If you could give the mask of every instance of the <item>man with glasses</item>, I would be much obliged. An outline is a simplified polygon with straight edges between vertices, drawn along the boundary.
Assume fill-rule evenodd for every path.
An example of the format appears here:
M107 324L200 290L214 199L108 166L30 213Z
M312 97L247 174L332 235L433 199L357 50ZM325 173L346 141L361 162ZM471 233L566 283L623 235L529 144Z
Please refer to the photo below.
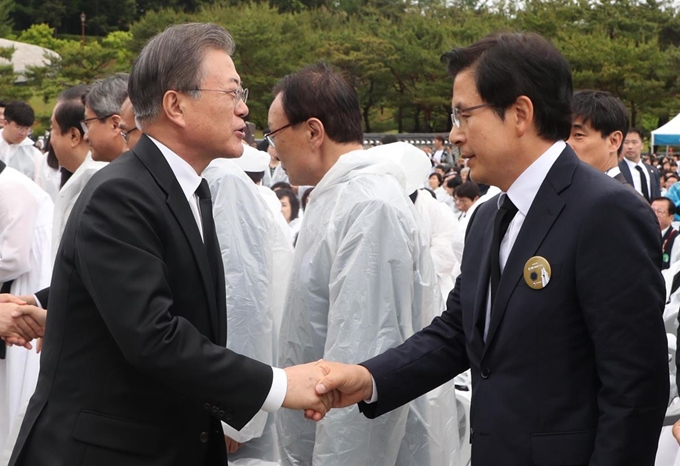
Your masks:
M31 179L35 180L38 165L42 162L43 158L39 150L34 147L34 143L29 137L32 132L32 126L35 120L35 115L31 106L24 101L14 101L7 104L4 115L6 123L0 134L0 161L22 173Z
M298 238L279 339L279 365L290 365L325 359L353 362L368 358L402 342L436 315L442 309L442 297L427 241L418 224L416 208L408 197L430 170L430 162L423 152L407 144L394 143L364 151L360 106L355 89L342 77L324 64L317 64L287 76L273 89L275 98L269 110L267 141L276 148L279 158L292 184L314 186ZM374 423L360 416L356 409L336 412L317 426L306 421L296 413L282 412L276 417L282 465L357 465L390 466L406 464L448 464L458 448L455 398L451 387L395 411ZM433 418L437 414L443 415L455 433L445 431ZM411 176L418 181L407 189Z
M281 407L317 410L317 420L331 401L314 393L314 383L323 375L317 364L279 370L226 349L225 285L208 184L200 175L213 158L241 156L247 108L238 73L230 56L235 46L232 37L218 25L193 23L173 26L150 40L137 58L130 74L129 93L143 135L134 148L94 175L81 194L67 222L54 270L38 385L30 403L9 464L39 466L92 465L167 466L182 465L223 466L227 463L225 442L220 420L241 430L260 409L275 411ZM109 118L93 124L112 124Z
M55 207L52 242L52 259L55 258L67 220L82 190L93 175L100 169L104 167L107 163L94 161L91 156L89 146L84 137L84 133L80 123L84 118L85 108L81 98L88 92L88 86L81 85L68 89L59 95L51 117L50 143L60 166L73 174L60 190L55 201Z
M134 112L134 108L128 96L121 106L119 128L121 136L125 142L126 148L132 150L141 136L141 131L136 126Z
M90 146L92 159L98 161L110 162L122 154L126 149L125 142L121 136L120 124L121 120L121 106L127 97L128 75L123 73L117 73L92 85L90 91L84 96L85 112L81 125L85 135L85 139Z
M662 316L665 300L664 283L660 272L661 242L656 218L645 201L619 182L581 162L565 142L571 131L572 76L568 63L551 43L535 33L498 33L443 55L453 81L453 127L449 137L469 163L471 179L501 188L502 193L478 207L469 223L461 271L442 316L402 345L356 366L327 363L328 377L319 383L319 394L338 387L339 406L360 402L360 409L370 418L380 416L471 368L472 395L470 440L473 466L580 465L653 466L669 393L667 343Z

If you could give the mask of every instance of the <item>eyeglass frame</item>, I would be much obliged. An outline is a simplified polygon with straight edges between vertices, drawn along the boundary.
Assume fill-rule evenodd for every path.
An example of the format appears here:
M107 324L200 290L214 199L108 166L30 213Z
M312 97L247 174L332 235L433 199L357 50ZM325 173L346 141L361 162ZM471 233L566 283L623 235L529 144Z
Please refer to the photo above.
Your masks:
M191 89L187 89L186 92L220 92L226 94L234 94L234 106L237 107L241 101L246 105L249 94L249 89L243 87L239 85L236 89L229 90L219 89L207 89L201 88Z
M263 135L263 136L271 146L275 148L276 147L272 136L277 133L292 126L293 126L298 124L302 122L293 122L283 126L273 131L268 132Z
M30 136L33 132L33 130L31 126L26 126L20 125L18 124L14 121L7 120L3 118L0 118L0 120L4 120L6 122L6 126L8 126L12 124L15 126L17 131L21 132L25 132L27 135L26 137Z
M121 136L124 140L127 144L128 142L128 135L136 130L140 130L138 129L140 128L134 127L129 130L123 131L122 129L120 132Z
M101 118L97 116L89 118L84 119L79 122L84 134L86 134L89 130L89 125L86 123L97 120L104 121L113 116L117 114L116 113L112 113Z
M467 112L486 107L492 107L495 105L488 103L484 103L482 104L465 108L460 108L454 107L451 114L450 114L452 125L458 129L462 128L462 122L460 118L461 113Z

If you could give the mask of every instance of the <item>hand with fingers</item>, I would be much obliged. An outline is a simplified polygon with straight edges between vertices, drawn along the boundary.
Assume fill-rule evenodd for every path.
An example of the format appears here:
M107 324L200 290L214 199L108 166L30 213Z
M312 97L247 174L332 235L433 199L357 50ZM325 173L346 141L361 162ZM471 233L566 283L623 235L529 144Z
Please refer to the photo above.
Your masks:
M373 379L368 369L360 365L348 364L320 360L316 363L323 371L325 375L319 379L315 387L317 395L322 396L330 395L332 402L332 408L344 408L365 400L371 399L373 395ZM320 414L308 409L305 413L306 417L314 419Z
M328 393L318 394L316 390L317 383L327 375L326 367L321 364L325 361L319 361L312 363L302 364L285 368L288 380L288 385L286 395L282 406L290 409L305 410L305 417L311 420L317 421L321 420L334 404L335 391L329 391Z
M12 295L1 295L5 301L0 303L0 335L7 344L23 346L28 349L33 349L29 341L43 336L46 315L46 311L38 307L26 304L17 304L18 302L25 303L21 300L7 301L7 297Z

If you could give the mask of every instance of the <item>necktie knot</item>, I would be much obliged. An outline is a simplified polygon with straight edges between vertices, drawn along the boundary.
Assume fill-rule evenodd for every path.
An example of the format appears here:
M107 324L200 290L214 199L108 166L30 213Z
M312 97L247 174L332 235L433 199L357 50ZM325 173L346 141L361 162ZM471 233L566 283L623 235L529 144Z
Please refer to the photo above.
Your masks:
M199 199L203 200L208 199L206 200L211 200L211 195L209 187L207 182L206 179L202 179L200 184L198 188L197 188L195 192Z
M518 209L510 199L506 193L503 204L500 207L498 215L509 215L509 218L512 219L518 211Z

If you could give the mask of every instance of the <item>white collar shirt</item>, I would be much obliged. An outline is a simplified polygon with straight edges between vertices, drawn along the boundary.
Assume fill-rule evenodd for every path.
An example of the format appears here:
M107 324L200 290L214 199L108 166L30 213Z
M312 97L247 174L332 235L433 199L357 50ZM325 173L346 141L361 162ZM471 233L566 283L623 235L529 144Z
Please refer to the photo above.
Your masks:
M499 209L507 195L513 203L519 210L509 225L506 233L501 242L499 252L499 262L501 274L531 206L548 173L559 156L566 147L566 143L560 140L556 142L536 160L515 180L506 193L501 193L497 201ZM489 283L486 304L486 315L484 333L484 340L486 340L490 323L491 305L491 288Z

